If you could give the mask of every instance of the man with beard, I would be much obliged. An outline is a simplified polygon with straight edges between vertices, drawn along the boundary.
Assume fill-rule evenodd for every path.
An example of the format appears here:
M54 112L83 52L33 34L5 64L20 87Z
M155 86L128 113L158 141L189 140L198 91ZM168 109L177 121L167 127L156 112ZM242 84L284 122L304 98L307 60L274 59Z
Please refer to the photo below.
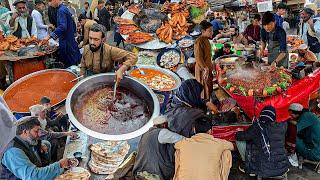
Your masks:
M49 28L53 29L55 27L51 24L47 25L45 25L43 19L43 15L42 15L45 8L45 3L41 0L36 0L35 3L35 8L32 12L31 15L35 21L36 22L37 32L37 38L41 40L48 36L48 30Z
M297 50L298 52L298 61L301 62L313 62L317 61L317 57L316 56L313 52L309 50L307 45L305 44L303 44L299 46Z
M51 7L57 8L57 24L56 28L50 35L43 39L47 41L51 38L55 39L53 40L59 39L59 47L58 51L59 55L59 60L64 63L64 66L67 67L74 65L78 65L79 61L80 61L81 57L80 51L79 51L77 42L75 40L76 26L71 14L66 6L62 4L61 0L48 0L49 3Z
M20 179L28 180L35 179L53 179L62 173L64 168L68 168L68 159L63 159L45 167L41 157L46 155L48 152L48 147L39 141L41 128L40 123L36 117L32 117L28 116L30 117L25 117L18 122L17 132L16 130L17 135L11 140L7 146L1 159L0 174L0 179L11 179L9 180Z
M305 9L301 12L300 16L302 20L299 27L299 31L301 39L303 39L305 44L306 43L309 47L310 51L311 51L316 54L316 55L319 61L320 57L320 43L319 39L320 35L320 17L318 17L314 18L315 12L310 8L303 8Z
M125 72L128 68L136 64L137 60L137 56L133 53L108 45L105 41L105 29L103 25L97 24L93 24L89 32L89 45L84 46L83 56L81 60L80 75L89 76L95 74L108 72L112 72L116 67L116 63L122 64L116 72L116 81L118 82L122 79Z
M226 38L231 38L232 42L235 44L239 44L248 45L248 41L244 35L239 32L239 28L238 27L233 25L234 26L231 26L228 32L223 32L217 35L214 39L215 40L216 40L223 37Z
M36 36L37 38L37 32L36 23L34 19L29 15L26 5L26 1L24 0L16 0L13 4L15 7L17 11L12 16L10 21L9 22L10 26L13 30L13 35L19 38L28 38L32 36Z

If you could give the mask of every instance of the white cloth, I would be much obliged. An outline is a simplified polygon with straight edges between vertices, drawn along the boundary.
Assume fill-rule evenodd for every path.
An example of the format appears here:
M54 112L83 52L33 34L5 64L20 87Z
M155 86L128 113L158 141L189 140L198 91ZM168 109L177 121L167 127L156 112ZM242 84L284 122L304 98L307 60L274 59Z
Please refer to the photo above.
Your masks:
M21 38L28 38L32 36L38 37L37 36L37 29L35 20L33 19L32 23L31 36L29 33L27 29L27 17L24 17L20 16L15 20L15 24L14 31L16 31L18 27L18 22L20 25L22 30L22 34Z
M158 140L160 144L173 144L183 139L185 137L183 136L182 136L167 129L161 129L158 136Z
M41 14L38 10L34 9L32 12L31 16L32 16L36 23L37 31L37 38L41 40L48 36L48 25L45 25L43 21L43 18Z
M2 157L2 153L5 149L8 143L15 137L16 133L16 127L15 123L16 119L10 110L3 98L3 97L0 96L0 134L1 132L0 141L0 158Z
M288 22L286 21L284 21L283 24L283 28L285 31L288 36L288 31L290 28L290 26Z
M38 119L40 123L40 127L45 130L47 125L47 120L46 119L42 119L38 118Z

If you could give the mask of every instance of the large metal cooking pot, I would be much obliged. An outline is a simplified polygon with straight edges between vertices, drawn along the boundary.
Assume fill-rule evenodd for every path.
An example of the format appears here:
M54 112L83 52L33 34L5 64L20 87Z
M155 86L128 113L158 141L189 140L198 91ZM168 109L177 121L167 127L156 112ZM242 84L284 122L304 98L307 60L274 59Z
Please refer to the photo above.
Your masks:
M64 102L65 99L69 90L77 83L75 82L70 82L71 80L76 78L78 76L71 71L63 69L46 69L48 70L43 70L32 73L21 78L16 81L8 87L5 91L3 95L4 98L7 102L11 111L12 111L18 114L24 115L28 115L30 114L29 109L30 106L37 104L42 96L48 96L51 100L52 106L54 107L59 105ZM27 84L28 89L23 90L19 89L18 91L20 96L15 95L15 97L19 97L18 101L12 103L18 104L22 104L20 105L26 106L23 111L15 109L10 106L8 94L9 95L13 89L29 80L31 80L35 78L44 76L49 74L51 79L47 79L47 81L42 84L34 84L31 86L45 86L56 92L57 93L64 94L66 95L58 99L57 97L50 96L44 92L38 93L40 92L33 92L33 91L29 89L31 85L32 84ZM57 84L68 86L69 87L62 90L64 91L57 91L56 86L57 88ZM55 79L55 74L59 74L60 77L62 75L58 73L63 73L63 77L65 82L61 82L61 79ZM28 98L32 99L33 102L26 102L25 98L20 94L22 94L25 96L29 96Z
M90 129L82 125L77 119L74 114L74 108L76 104L78 97L87 92L103 85L107 85L114 86L115 73L105 73L103 74L99 74L91 76L82 80L76 85L72 88L67 97L66 104L66 110L72 123L80 130L88 135L99 139L108 140L125 140L137 137L143 134L149 130L153 125L153 118L159 116L160 112L160 107L159 102L156 96L151 89L137 80L133 78L126 76L123 79L120 83L120 86L130 90L132 92L139 97L145 100L152 114L150 119L144 126L137 130L133 132L125 134L117 135L113 135L100 133Z

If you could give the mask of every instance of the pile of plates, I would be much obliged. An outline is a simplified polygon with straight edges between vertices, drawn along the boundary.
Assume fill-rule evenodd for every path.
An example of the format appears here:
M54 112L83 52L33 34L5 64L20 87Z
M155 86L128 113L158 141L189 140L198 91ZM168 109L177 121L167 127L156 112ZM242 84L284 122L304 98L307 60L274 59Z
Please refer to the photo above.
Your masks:
M91 154L91 158L88 164L91 171L98 174L112 174L118 169L120 165L123 161L130 148L129 144L125 141L105 141L103 142L97 143L90 146Z

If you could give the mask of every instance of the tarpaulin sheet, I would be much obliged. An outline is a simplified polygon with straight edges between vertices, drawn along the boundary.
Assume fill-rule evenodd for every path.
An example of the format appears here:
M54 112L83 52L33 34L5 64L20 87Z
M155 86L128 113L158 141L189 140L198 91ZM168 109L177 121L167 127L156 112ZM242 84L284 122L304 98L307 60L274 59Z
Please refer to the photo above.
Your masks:
M254 101L257 100L253 97L243 96L232 94L229 95L237 101L237 103L250 118L257 117L262 109L267 105L271 105L275 107L277 116L277 121L282 122L288 120L290 116L288 110L290 104L295 103L300 103L306 108L308 107L309 97L313 92L317 91L320 87L320 67L318 69L304 78L300 80L294 81L292 85L288 89L288 90L279 95L266 98L264 101L260 102Z
M212 133L213 137L226 140L229 141L235 141L235 136L236 132L245 130L252 124L246 124L242 125L233 125L227 126L229 125L223 126L214 126L212 129Z

